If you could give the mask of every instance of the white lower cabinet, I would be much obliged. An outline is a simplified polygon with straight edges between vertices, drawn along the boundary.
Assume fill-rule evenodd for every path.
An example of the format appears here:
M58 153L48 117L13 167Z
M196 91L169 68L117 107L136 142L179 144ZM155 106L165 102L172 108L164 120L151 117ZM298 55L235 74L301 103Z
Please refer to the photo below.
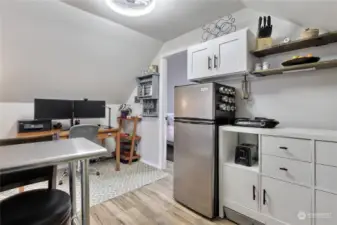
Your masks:
M311 220L308 215L312 213L311 208L311 189L304 187L285 182L268 177L262 176L261 210L261 211L266 217L265 225L278 225L282 224L295 225L311 225Z
M258 210L259 193L258 192L259 189L258 184L258 174L254 172L247 170L233 167L229 166L223 166L223 176L224 180L223 191L223 198L225 205L229 205L234 207L238 210L240 210L239 213L245 214L248 213L243 211L247 211L251 210L257 212Z
M314 225L336 225L337 223L337 195L336 195L321 191L316 191L316 212L314 216L315 218L316 224Z

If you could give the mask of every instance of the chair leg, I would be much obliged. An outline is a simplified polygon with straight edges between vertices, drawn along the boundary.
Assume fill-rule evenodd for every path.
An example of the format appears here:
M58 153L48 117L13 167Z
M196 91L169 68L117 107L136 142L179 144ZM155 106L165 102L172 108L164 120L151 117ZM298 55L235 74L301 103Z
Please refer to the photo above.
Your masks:
M63 184L63 180L67 175L68 177L68 170L66 169L63 173L59 181L59 185L62 185Z
M53 168L53 172L52 176L49 177L48 182L48 189L56 189L56 185L57 173L57 166L54 166Z

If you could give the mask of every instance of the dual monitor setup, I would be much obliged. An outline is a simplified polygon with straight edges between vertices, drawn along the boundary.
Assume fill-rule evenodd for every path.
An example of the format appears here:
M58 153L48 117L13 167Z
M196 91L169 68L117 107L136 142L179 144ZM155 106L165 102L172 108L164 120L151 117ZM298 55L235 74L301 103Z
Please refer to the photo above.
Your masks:
M52 124L52 120L63 120L70 119L70 126L74 126L74 119L97 119L106 117L106 109L109 109L109 124L108 128L112 128L111 125L111 108L106 106L106 101L90 101L86 99L82 100L71 100L49 99L34 99L34 120L18 120L18 133L22 133L40 131L49 131L54 128L57 129L68 130L68 126L63 127L61 123ZM79 124L79 121L76 121L76 124Z
M79 119L101 118L105 118L106 106L105 101L100 101L78 100L68 100L46 99L34 99L34 118L37 120L56 120L69 119L73 120L74 118Z

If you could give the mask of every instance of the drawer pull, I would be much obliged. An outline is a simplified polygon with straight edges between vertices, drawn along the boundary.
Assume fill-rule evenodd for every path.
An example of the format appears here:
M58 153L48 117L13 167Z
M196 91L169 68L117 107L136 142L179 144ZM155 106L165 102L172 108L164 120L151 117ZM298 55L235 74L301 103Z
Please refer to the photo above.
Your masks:
M283 150L288 150L288 148L283 146L278 147Z
M263 193L263 205L266 205L267 201L266 200L266 191L264 188Z
M283 167L281 167L280 170L287 171L288 171L288 169Z
M254 184L253 187L253 200L256 200L256 188Z

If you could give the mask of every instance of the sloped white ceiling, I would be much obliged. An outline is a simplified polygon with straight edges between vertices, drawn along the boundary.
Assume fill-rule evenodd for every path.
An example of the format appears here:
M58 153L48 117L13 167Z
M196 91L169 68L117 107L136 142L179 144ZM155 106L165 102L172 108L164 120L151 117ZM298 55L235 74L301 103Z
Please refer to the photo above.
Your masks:
M246 7L268 14L276 16L290 21L304 27L317 27L324 31L337 30L337 24L334 19L337 11L337 0L157 0L157 5L154 11L150 14L142 17L130 18L125 16L119 15L108 8L105 3L105 0L62 0L66 3L91 13L104 17L157 39L164 41L170 40L201 26L220 17L222 17Z
M298 24L304 27L319 28L328 31L332 31L337 30L336 15L337 17L337 0L242 0L246 7L250 8L272 15L285 19Z
M216 19L239 10L243 8L243 4L238 0L156 0L156 6L153 12L147 15L139 17L129 17L117 14L106 6L105 0L62 0L66 3L91 13L101 16L145 34L159 40L166 41L174 38Z
M109 103L125 103L135 86L135 77L141 75L141 70L147 68L163 43L121 25L80 10L58 1L32 1L10 0L4 2L0 0L0 19L1 23L0 52L2 61L0 71L0 102L32 102L34 98L95 99L105 100Z

